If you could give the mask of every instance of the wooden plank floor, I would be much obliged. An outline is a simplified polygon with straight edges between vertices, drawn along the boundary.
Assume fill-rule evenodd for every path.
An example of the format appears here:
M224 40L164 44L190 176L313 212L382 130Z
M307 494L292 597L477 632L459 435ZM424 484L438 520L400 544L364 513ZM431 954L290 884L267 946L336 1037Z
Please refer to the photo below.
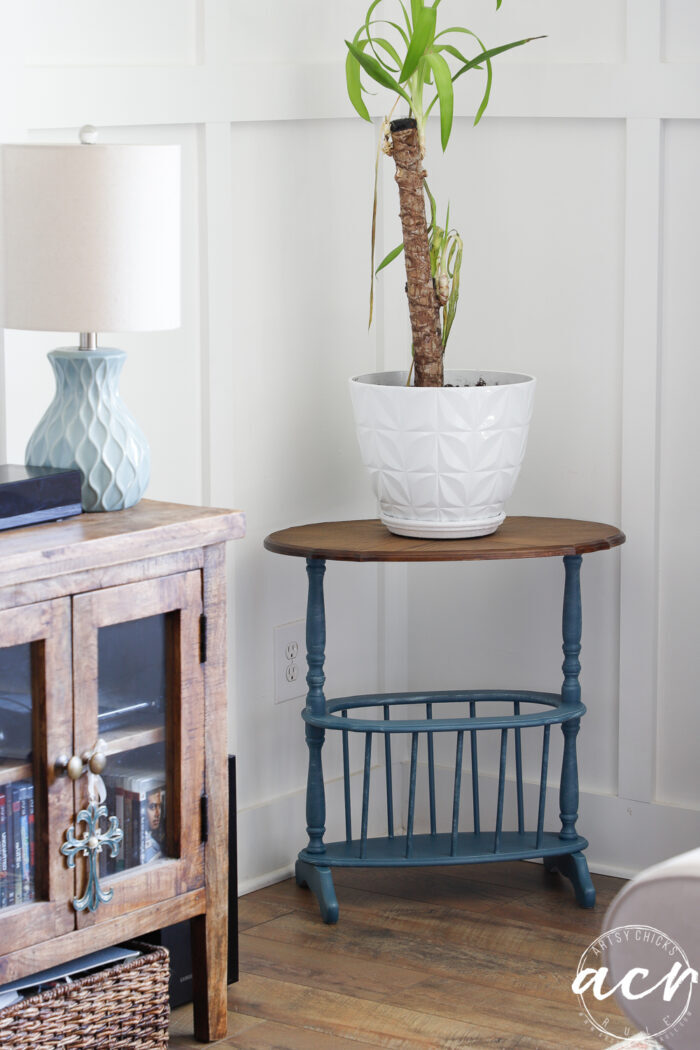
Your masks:
M246 1050L456 1050L598 1050L607 1043L600 1034L587 1030L570 987L580 955L598 933L608 904L624 883L620 880L594 875L599 901L593 912L577 908L569 883L535 864L513 863L430 869L336 870L334 876L341 914L337 927L322 923L314 896L288 880L240 899L240 981L229 989L229 1035L216 1046ZM191 1007L184 1007L172 1016L170 1047L193 1050Z

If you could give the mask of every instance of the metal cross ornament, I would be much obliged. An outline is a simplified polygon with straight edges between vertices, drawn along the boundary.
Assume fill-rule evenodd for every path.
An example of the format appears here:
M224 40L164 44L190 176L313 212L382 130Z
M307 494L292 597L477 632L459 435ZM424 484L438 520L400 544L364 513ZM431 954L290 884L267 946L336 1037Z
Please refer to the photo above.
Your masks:
M87 807L78 813L76 823L66 831L66 840L61 846L61 852L67 859L68 866L74 869L76 856L81 853L88 858L88 881L86 890L82 897L73 899L73 906L76 911L81 911L87 908L92 912L96 911L100 903L107 903L113 898L113 889L103 890L99 884L98 871L98 859L104 848L110 850L113 858L117 853L124 834L115 816L110 816L108 829L104 833L100 827L100 818L108 816L107 807L92 800ZM76 838L75 827L82 822L86 823L87 829L81 839Z
M82 809L77 815L76 822L66 830L66 841L60 846L60 852L66 857L69 868L74 868L77 855L81 853L88 858L88 883L83 897L73 897L73 906L76 911L88 909L92 912L96 911L100 903L107 903L113 898L113 889L103 890L100 885L98 874L98 859L104 850L110 850L113 858L117 855L124 835L116 816L108 816L107 806L103 804L106 797L106 789L101 776L92 769L92 760L96 755L101 761L97 767L100 771L104 768L105 742L99 739L92 750L84 753L82 757L86 765L89 803L86 809ZM76 825L83 823L88 827L80 840L76 836ZM102 831L99 820L104 817L110 821L106 831Z

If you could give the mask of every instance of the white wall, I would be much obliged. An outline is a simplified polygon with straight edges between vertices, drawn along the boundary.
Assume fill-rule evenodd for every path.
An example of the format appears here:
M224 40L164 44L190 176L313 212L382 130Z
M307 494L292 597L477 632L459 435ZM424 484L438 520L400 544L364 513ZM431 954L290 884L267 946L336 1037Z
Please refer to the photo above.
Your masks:
M696 190L700 166L700 24L695 0L507 0L497 15L491 0L444 0L445 17L470 24L490 43L544 32L548 38L498 59L491 108L478 130L470 128L479 85L459 93L453 143L444 159L432 133L427 163L432 185L452 201L452 216L467 240L462 299L449 353L450 365L516 368L538 376L537 403L527 458L510 512L594 518L621 524L630 540L622 550L584 559L583 688L589 710L580 736L581 830L591 839L591 867L625 873L696 843L700 829L695 743L700 729L693 688L695 534L700 508L692 461L699 429L690 399L698 366L690 343L699 319L694 285L700 229ZM115 4L100 0L28 0L0 7L0 141L73 141L83 122L101 126L103 141L181 142L184 160L184 315L179 332L105 337L129 351L122 392L153 444L152 498L240 507L248 514L249 536L230 549L230 743L239 758L240 875L245 889L288 869L304 838L305 749L298 702L273 705L272 628L304 615L304 562L266 554L261 541L273 529L305 521L374 515L374 507L355 446L345 380L353 373L406 363L407 327L399 266L379 282L376 329L366 333L369 217L375 132L356 118L344 95L344 41L364 16L363 0L259 0L153 0ZM327 576L329 694L403 685L559 687L561 566L551 561L486 565L392 567L329 565ZM65 341L61 335L7 332L0 381L6 384L0 451L16 462L52 391L45 351ZM379 254L399 240L391 164L382 164ZM327 760L330 835L338 828L338 750ZM535 777L535 755L526 753L528 776Z

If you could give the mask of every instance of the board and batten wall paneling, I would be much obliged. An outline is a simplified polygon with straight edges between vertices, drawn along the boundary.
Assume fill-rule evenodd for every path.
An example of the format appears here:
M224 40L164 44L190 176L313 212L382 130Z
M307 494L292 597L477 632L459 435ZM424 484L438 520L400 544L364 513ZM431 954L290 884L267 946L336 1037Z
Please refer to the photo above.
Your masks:
M619 792L624 797L648 803L654 794L658 585L658 441L660 234L660 158L662 125L645 91L650 71L662 70L662 4L657 0L645 0L635 8L627 7L627 68L636 76L634 98L626 124L626 166L623 365L621 485L621 518L629 533L621 569Z
M700 6L690 0L664 0L662 7L662 31L661 40L663 61L667 63L700 63Z
M663 281L661 347L659 538L659 633L656 797L660 802L680 806L698 806L697 742L700 737L700 707L697 702L696 660L698 628L697 585L700 575L700 555L696 543L684 540L700 533L700 488L696 463L700 454L700 420L695 397L700 386L700 361L697 348L697 334L700 324L700 303L697 286L700 269L700 209L696 189L700 175L700 122L669 121L664 136L664 196Z
M286 873L303 839L306 752L297 701L273 705L272 628L304 615L304 563L263 553L262 537L276 527L306 520L373 515L376 509L355 446L346 383L353 372L404 366L409 338L400 262L384 274L377 287L375 329L366 332L372 166L383 96L368 96L374 128L357 120L344 94L344 43L365 15L361 0L259 0L154 0L150 4L31 0L2 8L0 126L3 141L72 140L82 122L98 123L108 141L181 141L184 159L184 324L179 332L108 337L129 352L122 386L126 401L149 434L155 455L150 496L241 507L248 513L249 537L229 551L230 741L241 767L241 884L244 889ZM624 874L690 846L700 835L697 774L684 731L692 715L692 610L686 566L673 538L680 514L696 512L681 483L695 456L676 409L689 398L694 298L688 285L700 221L693 207L700 97L700 23L691 0L564 0L519 0L496 10L484 0L442 0L448 22L472 24L489 45L539 32L548 37L498 59L489 114L475 131L469 127L480 98L479 74L457 94L455 140L444 159L432 127L427 169L466 239L462 300L449 354L453 364L529 369L540 381L529 449L510 511L596 517L619 522L630 537L622 551L589 556L584 565L583 687L590 708L581 733L582 817L593 867ZM515 566L465 566L453 575L435 567L328 566L328 693L454 684L558 686L561 565L534 563ZM15 460L52 391L46 353L62 335L5 332L6 389L0 441ZM398 241L396 193L390 161L381 164L378 258ZM329 827L337 832L339 755L330 746L327 761ZM395 775L398 793L406 765L397 751Z

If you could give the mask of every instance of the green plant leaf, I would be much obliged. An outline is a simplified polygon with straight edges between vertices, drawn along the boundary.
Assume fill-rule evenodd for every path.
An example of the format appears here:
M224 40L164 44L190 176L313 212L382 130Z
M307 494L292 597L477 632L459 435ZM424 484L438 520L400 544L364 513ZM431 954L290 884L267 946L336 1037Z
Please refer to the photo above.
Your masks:
M411 10L413 22L413 27L415 28L420 13L424 8L424 0L411 0Z
M353 106L361 117L371 123L371 118L362 97L362 90L360 78L360 64L354 55L349 50L346 59L346 80L348 95Z
M435 199L430 190L426 179L424 181L424 189L429 201L429 203L431 214L430 228L432 229L436 226L437 207Z
M427 48L431 46L434 39L437 13L435 9L431 8L422 8L414 19L414 30L400 76L400 82L404 83L415 71L420 60L424 55Z
M375 20L372 20L371 25L383 24L391 27L399 33L403 40L403 41L408 49L409 43L409 38L404 30L396 23L392 21L384 19L379 19Z
M489 102L493 76L493 72L490 59L486 58L487 70L487 81L485 91L474 121L474 127L478 124ZM481 70L483 67L478 56L473 60L466 59L453 45L444 44L439 46L436 50L445 49L470 67ZM463 27L452 27L436 35L436 40L447 34L460 32L470 36L477 41L482 50L482 56L486 51L484 43L475 33Z
M453 81L459 78L462 74L475 67L479 64L492 58L499 54L537 39L543 39L542 35L513 42L494 48L484 51L474 59L464 65L453 77Z
M477 35L472 31L464 27L460 27L452 26L454 27L449 27L437 33L435 39L436 41L452 33L461 33L470 36L478 41L483 50L485 46Z
M432 231L432 235L430 241L430 254L431 276L436 279L438 273L440 253L441 253L445 235L445 231L441 227L435 226Z
M410 97L400 85L382 66L378 61L371 56L365 54L360 47L345 40L345 42L350 52L357 60L370 77L382 86L386 87L402 96L409 105L412 105Z
M411 21L404 3L403 0L399 0L399 2L403 12L408 34L410 35L412 32L412 28Z
M439 101L441 130L441 141L443 152L446 148L449 140L452 127L454 111L454 92L451 71L445 59L440 54L430 53L424 57L433 71Z
M386 255L375 271L375 275L376 275L402 253L404 249L403 243L401 243Z
M502 0L496 0L496 10L498 10L501 6Z
M376 37L371 38L375 44L383 49L392 59L396 63L396 67L390 67L385 63L383 63L381 59L377 54L376 49L373 48L374 54L386 69L391 70L398 73L401 68L401 60L396 50L390 42L384 38Z
M366 13L364 25L365 32L368 39L371 37L370 27L371 23L371 15L378 5L383 0L372 0L372 2ZM362 29L360 29L356 35L354 42L356 42Z
M370 285L369 312L368 328L371 328L373 316L374 300L374 281L375 277L374 268L374 263L376 239L377 208L378 204L378 180L379 162L382 142L381 137L377 145L375 164L373 201L371 236L371 252Z
M450 253L451 258L455 247L453 271L451 275L451 285L449 299L443 311L443 332L442 336L443 350L446 346L455 316L459 297L460 274L463 250L463 243L460 236L456 235Z
M489 102L493 78L493 71L490 59L486 59L487 71L487 78L485 90L481 103L475 117L473 126L478 125L487 107Z
M485 50L485 46L478 36L472 31L463 27L449 27L436 35L435 42L449 34L456 33L461 33L469 36L476 40L483 52ZM468 59L464 56L453 45L443 44L434 48L438 51L445 49L450 53L459 58L465 65L469 65L472 60ZM427 117L438 99L436 95L426 110L426 117ZM482 69L481 65L475 64L469 68Z
M455 47L449 44L442 44L434 47L434 52L439 53L445 51L463 63L466 63L470 60L465 56Z

